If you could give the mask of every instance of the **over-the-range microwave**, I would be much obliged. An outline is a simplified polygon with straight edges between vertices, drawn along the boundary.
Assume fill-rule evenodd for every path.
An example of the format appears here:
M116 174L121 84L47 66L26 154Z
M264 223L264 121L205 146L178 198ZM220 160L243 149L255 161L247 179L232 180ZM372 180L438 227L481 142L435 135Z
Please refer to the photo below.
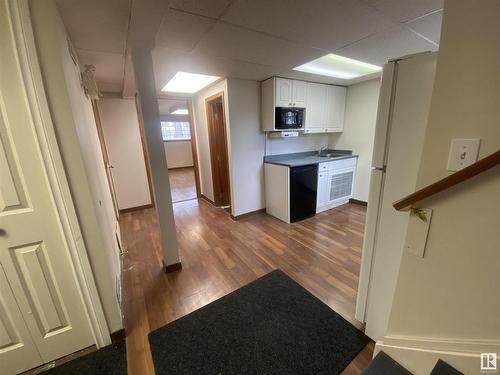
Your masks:
M305 112L305 108L297 108L275 107L275 130L299 130L303 129L304 125Z

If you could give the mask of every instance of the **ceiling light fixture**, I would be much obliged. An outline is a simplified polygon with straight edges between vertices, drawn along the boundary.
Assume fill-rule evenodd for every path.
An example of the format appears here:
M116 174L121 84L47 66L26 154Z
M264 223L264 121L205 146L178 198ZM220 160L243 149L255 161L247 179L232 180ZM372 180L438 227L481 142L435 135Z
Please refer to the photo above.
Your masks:
M200 74L181 72L177 72L171 80L163 87L161 91L165 92L186 93L192 94L197 92L203 88L219 79L221 77Z
M171 112L172 115L188 115L188 109L184 108L178 108Z
M381 67L360 61L337 55L331 53L294 68L293 69L295 70L313 74L328 76L343 79L351 79L374 73L380 72L382 69Z

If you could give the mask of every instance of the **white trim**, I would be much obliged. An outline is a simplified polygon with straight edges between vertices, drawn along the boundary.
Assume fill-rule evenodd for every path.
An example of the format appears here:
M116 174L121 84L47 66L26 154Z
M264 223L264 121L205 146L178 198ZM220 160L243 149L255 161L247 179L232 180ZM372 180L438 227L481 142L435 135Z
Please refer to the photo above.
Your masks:
M443 360L465 374L480 373L480 359L481 353L500 353L500 340L480 339L447 338L417 337L393 335L384 337L383 341L378 341L375 346L374 357L379 351L383 351L411 372L415 374L429 374L438 359Z
M54 200L58 213L76 278L78 283L78 288L85 305L87 315L97 347L105 346L111 343L110 333L83 240L60 153L45 92L39 64L37 54L30 14L28 0L7 0L17 45L17 56L22 72L22 76L32 119L45 166Z

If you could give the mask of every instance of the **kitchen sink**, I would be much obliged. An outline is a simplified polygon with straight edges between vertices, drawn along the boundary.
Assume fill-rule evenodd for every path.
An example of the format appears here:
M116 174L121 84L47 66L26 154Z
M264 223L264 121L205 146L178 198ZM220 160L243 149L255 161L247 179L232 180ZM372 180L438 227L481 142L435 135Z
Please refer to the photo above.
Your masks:
M317 155L318 157L322 157L329 158L341 155L333 150L327 149L323 149L325 150L318 151Z

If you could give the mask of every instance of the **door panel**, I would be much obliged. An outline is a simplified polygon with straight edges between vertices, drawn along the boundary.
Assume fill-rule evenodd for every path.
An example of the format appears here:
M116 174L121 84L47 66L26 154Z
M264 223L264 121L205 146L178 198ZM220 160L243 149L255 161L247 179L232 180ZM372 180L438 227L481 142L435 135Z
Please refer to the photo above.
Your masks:
M0 211L0 260L3 300L4 306L2 340L7 346L0 350L0 363L10 369L24 364L23 370L32 367L33 357L41 358L44 363L95 344L64 234L58 214L32 118L17 57L15 41L7 16L6 2L0 2L0 71L0 191L2 203ZM23 340L22 348L25 352L22 359L12 355L12 332L16 332L15 341ZM6 297L5 284L11 289L10 298ZM28 345L26 329L34 345Z
M27 369L36 367L42 364L42 359L37 350L30 336L27 326L23 320L22 315L18 307L2 266L0 264L0 357L2 360L2 373L12 374L20 372Z
M307 92L308 101L307 102L306 115L305 132L322 132L326 127L326 113L325 109L327 104L326 100L327 94L327 86L325 85L313 83L308 83Z
M307 103L307 82L293 80L292 83L292 103L294 107L298 107L305 108Z
M276 91L275 95L276 97L276 107L292 107L292 81L287 79L276 78Z

